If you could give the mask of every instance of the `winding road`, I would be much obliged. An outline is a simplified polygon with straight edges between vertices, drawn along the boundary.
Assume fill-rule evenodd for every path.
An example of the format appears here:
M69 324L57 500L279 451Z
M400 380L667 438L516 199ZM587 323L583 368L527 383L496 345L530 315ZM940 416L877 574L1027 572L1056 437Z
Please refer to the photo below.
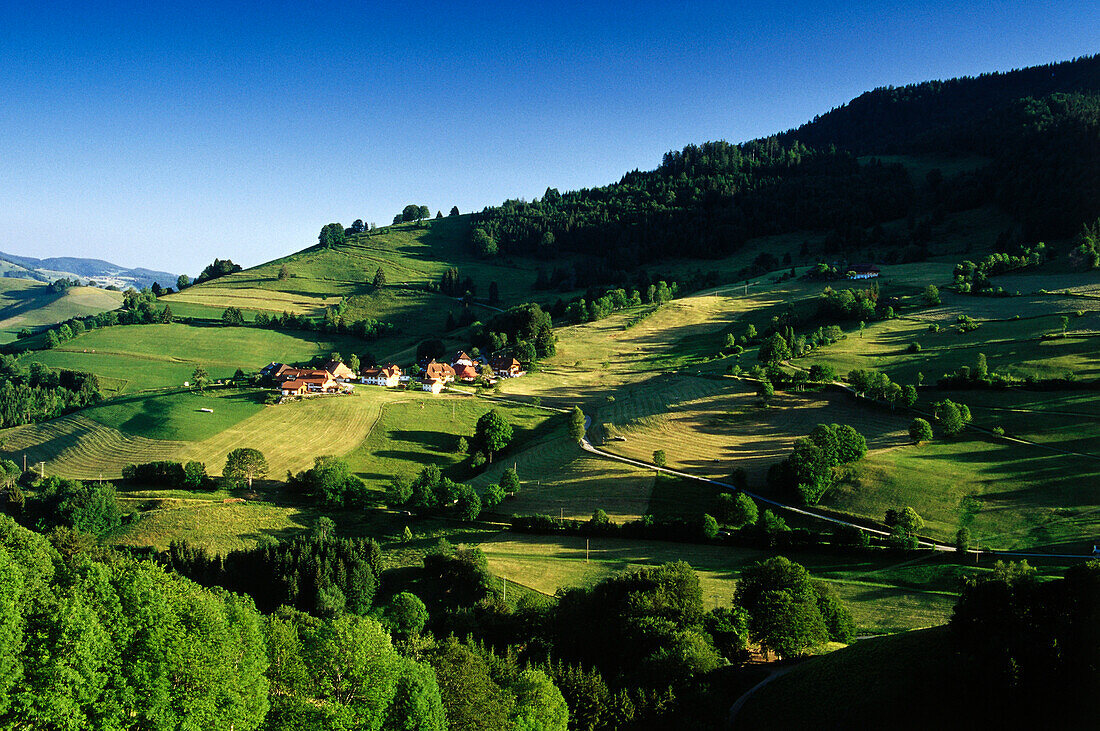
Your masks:
M888 531L841 519L813 510L779 502L747 490L742 490L731 484L652 464L620 456L594 447L587 438L587 431L591 423L591 417L585 415L585 433L580 444L582 449L596 455L623 463L717 486L735 492L742 492L759 502L786 511L843 526L852 527L871 534L886 537L890 535ZM968 549L967 553L973 555L1076 559L1089 558L1090 554L1056 554ZM956 552L955 546L936 542L926 538L918 538L919 545L943 552Z

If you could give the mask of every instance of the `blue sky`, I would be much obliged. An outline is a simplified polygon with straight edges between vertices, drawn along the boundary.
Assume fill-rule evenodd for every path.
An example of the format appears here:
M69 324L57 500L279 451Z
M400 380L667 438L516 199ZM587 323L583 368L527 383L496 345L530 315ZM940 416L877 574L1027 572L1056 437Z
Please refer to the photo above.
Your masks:
M410 201L446 212L455 204L465 213L513 197L533 198L550 185L563 190L612 182L631 168L653 169L665 151L712 139L740 141L790 128L871 88L1051 62L1100 51L1100 10L1095 2L1023 3L624 3L443 4L303 3L260 3L6 3L0 6L0 250L31 256L94 256L125 264L195 274L215 256L251 265L309 246L325 222L362 219L384 225Z

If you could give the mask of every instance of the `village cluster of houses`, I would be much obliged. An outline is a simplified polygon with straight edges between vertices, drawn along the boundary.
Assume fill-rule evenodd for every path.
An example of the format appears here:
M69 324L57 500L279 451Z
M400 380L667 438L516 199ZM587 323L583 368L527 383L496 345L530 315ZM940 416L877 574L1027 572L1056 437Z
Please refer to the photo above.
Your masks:
M396 364L363 369L357 374L342 362L330 361L317 369L304 369L273 362L260 371L260 375L271 382L284 397L324 394L347 393L352 390L352 382L391 388L407 385L413 378ZM449 364L432 359L421 364L419 380L421 390L438 394L450 383L455 381L471 383L484 376L490 383L499 378L513 378L525 375L520 362L509 356L498 356L487 360L473 358L464 352L458 352Z

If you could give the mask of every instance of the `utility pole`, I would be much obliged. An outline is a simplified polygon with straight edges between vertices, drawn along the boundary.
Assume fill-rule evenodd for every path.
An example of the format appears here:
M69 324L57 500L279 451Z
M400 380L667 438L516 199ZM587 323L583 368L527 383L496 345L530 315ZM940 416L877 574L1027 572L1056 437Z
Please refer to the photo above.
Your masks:
M506 576L502 575L503 589L503 595L502 600L506 603L507 593L507 583Z
M589 563L589 555L590 543L590 539L586 538L586 564Z

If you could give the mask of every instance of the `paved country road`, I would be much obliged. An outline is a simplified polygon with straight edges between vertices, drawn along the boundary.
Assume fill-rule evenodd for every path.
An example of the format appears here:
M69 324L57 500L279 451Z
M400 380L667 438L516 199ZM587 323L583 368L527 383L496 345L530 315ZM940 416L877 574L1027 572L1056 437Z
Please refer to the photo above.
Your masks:
M593 419L585 414L585 434L579 443L583 450L605 458L642 468L665 473L714 485L736 493L742 490L731 484L620 456L594 447L586 435ZM888 537L890 533L881 529L841 519L813 510L784 503L744 490L745 494L760 502L786 511L839 525L851 527L879 536ZM991 556L1078 559L1092 558L1094 554L1064 554L968 549L967 553L972 555ZM477 394L449 386L448 391L493 401L515 403L530 407L535 406L529 402L498 395ZM919 545L941 552L956 552L955 546L936 542L930 539L920 538ZM569 413L569 409L540 405L535 408L558 413ZM835 384L849 392L851 388L845 384Z
M862 531L885 537L890 536L889 532L862 524L841 519L810 509L799 507L773 500L747 490L742 490L731 484L619 456L594 447L587 438L587 431L591 423L591 417L585 415L585 433L580 444L585 451L626 464L665 473L714 485L735 492L741 491L759 502L790 512L829 522L833 524L857 528ZM1088 558L1089 554L1055 554L968 549L967 553L984 555L1026 557L1065 558ZM955 546L939 543L930 539L920 538L919 545L943 552L956 552Z

